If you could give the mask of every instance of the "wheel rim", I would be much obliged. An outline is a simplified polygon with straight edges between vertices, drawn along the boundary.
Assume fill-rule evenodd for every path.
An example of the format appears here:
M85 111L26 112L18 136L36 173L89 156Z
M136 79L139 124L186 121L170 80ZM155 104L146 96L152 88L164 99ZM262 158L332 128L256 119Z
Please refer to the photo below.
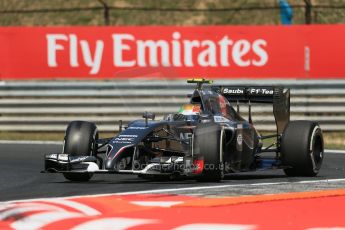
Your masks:
M219 163L220 170L220 176L222 180L224 177L224 148L225 147L224 144L226 139L225 134L224 128L222 126L221 130L220 141L220 165Z
M323 158L323 154L324 154L323 150L323 146L322 139L320 135L316 135L313 143L312 144L312 150L311 154L313 163L314 171L316 171L317 172L320 168Z

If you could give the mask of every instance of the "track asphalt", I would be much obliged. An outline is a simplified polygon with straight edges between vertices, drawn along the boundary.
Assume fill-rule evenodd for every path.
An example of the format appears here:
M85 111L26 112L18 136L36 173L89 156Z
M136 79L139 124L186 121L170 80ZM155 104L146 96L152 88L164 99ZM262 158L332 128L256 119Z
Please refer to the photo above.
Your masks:
M199 183L194 180L162 181L149 181L141 179L134 175L95 175L90 182L84 183L67 182L61 174L43 174L39 172L43 169L43 155L47 153L56 153L61 152L62 146L57 144L43 144L25 143L18 144L1 142L0 147L0 201L56 197L105 194L138 194L156 193L192 195L212 197L264 194L272 194L307 191L339 189L345 188L345 154L339 153L327 153L325 157L322 169L318 177L311 178L305 177L300 178L294 177L286 177L281 170L254 172L239 174L233 174L225 177L223 181L219 183Z

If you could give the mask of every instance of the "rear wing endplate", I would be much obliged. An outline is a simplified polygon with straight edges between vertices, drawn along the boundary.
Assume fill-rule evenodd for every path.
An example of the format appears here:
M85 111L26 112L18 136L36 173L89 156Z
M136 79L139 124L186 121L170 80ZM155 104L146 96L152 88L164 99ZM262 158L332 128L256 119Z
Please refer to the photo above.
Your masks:
M282 134L286 125L287 125L290 120L290 89L285 88L276 86L213 86L212 90L223 95L229 102L244 103L266 103L273 104L273 113L275 118L275 122L277 127L277 133Z

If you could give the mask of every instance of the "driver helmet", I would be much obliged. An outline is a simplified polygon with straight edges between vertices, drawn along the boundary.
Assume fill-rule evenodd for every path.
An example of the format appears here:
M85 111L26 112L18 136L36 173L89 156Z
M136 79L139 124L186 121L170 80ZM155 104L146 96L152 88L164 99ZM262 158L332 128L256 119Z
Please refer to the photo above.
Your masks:
M184 115L185 119L188 120L197 120L201 111L201 105L199 104L188 104L181 106L181 107L178 112L178 114L180 114Z

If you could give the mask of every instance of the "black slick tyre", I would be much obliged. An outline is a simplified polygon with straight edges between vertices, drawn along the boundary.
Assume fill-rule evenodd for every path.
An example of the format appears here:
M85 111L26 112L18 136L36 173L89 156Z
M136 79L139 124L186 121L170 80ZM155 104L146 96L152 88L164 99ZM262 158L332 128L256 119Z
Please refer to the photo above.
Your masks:
M223 146L224 133L219 125L214 123L201 123L197 125L194 135L194 153L203 157L204 163L204 168L201 175L197 179L198 181L205 182L218 182L222 180L224 173L223 162L222 158L223 154Z
M307 121L290 121L286 127L283 133L281 141L281 145L282 161L283 165L288 167L284 171L287 176L315 176L318 174L321 167L324 156L324 145L322 132L320 127L317 122Z
M65 136L63 152L72 156L90 156L95 155L96 151L96 142L98 138L98 132L97 128L95 124L91 122L81 121L73 121L67 127ZM89 181L93 175L92 173L76 173L70 172L72 173L63 173L64 177L68 180L78 182Z

